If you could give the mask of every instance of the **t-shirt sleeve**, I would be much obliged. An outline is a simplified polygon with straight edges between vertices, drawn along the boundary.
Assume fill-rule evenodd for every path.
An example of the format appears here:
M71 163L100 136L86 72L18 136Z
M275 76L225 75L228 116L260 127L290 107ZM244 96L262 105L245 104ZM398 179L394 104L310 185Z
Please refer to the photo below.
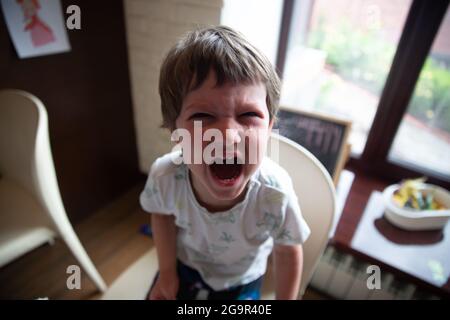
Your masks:
M297 198L295 194L286 195L284 205L282 209L281 222L279 226L275 231L273 235L274 241L275 244L286 245L293 245L302 244L306 241L310 234L310 229L303 217L301 211Z
M162 196L167 194L171 191L166 189L170 186L168 186L164 183L163 178L159 175L159 171L161 166L158 160L153 163L153 164L150 170L144 189L140 195L140 203L142 208L147 212L152 213L169 214L173 214L173 208L167 205L167 201L166 200L167 196Z

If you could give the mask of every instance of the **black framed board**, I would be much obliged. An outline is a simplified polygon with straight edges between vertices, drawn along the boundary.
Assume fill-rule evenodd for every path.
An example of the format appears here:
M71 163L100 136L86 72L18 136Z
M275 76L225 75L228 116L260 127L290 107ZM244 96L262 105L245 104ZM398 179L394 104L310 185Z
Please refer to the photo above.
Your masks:
M349 146L347 141L349 132L351 128L351 122L343 119L326 115L319 113L299 110L287 107L281 107L278 113L274 129L278 129L280 134L290 139L304 147L312 153L324 166L333 178L334 182L336 186L340 172L344 165L349 152Z

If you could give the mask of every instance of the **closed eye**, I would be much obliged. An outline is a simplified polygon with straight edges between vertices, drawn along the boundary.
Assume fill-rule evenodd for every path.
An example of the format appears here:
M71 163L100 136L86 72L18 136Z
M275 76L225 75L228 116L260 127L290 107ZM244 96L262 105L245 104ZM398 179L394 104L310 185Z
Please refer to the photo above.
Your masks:
M189 118L189 120L194 119L203 119L212 117L212 115L205 113L196 113L192 115Z
M241 115L241 116L248 117L260 117L260 115L256 112L247 112L242 114Z

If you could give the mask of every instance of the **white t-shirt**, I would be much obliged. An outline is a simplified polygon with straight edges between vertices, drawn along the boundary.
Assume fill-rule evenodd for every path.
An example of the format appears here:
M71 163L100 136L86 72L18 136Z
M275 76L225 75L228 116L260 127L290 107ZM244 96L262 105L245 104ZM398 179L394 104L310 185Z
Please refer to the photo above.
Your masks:
M171 160L180 155L169 153L157 159L152 166L144 189L140 196L140 204L146 212L174 215L177 228L177 258L200 273L204 281L215 290L222 290L234 286L248 283L262 276L266 272L267 259L272 250L274 243L286 245L302 244L309 236L310 230L301 213L291 180L286 171L269 158L264 158L260 167L250 179L245 199L227 211L211 213L199 204L193 193L189 177L189 170L185 164L177 165Z

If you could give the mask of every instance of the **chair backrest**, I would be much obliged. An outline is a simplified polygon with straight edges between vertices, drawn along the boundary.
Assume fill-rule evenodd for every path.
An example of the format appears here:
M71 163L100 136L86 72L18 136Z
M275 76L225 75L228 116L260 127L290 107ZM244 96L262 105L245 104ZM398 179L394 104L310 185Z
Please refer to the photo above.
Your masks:
M0 90L0 174L4 177L12 180L36 196L48 213L57 219L66 214L61 198L52 156L49 137L47 112L42 102L35 96L25 91L10 89ZM55 212L64 213L59 215Z
M5 178L14 181L27 190L32 191L29 185L33 183L33 163L37 132L39 124L39 111L30 95L25 92L17 90L2 90L0 93L0 174Z
M275 161L288 172L292 180L302 213L311 230L311 234L303 246L304 257L303 266L302 281L299 296L302 296L327 245L335 211L335 189L332 180L330 176L322 164L308 150L289 139L273 133L269 141L268 156Z

